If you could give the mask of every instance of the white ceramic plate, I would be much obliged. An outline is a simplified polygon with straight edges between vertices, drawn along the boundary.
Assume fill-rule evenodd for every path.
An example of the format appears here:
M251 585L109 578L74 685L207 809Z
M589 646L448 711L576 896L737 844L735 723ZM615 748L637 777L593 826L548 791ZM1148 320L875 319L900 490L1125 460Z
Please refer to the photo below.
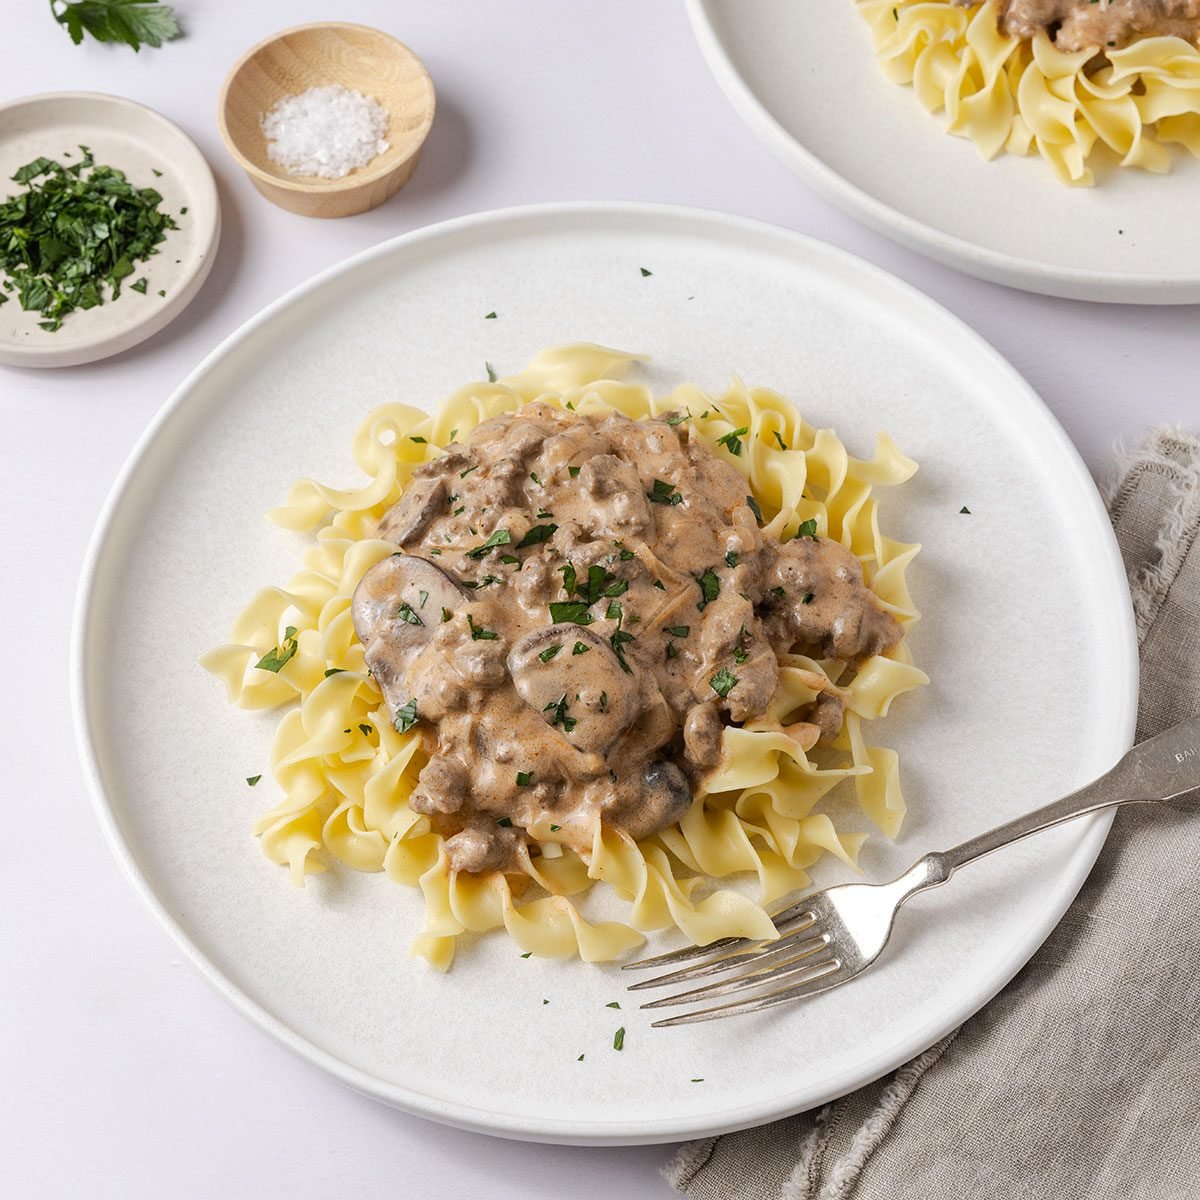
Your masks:
M912 90L887 82L877 66L866 24L850 0L688 0L693 26L710 66L738 112L786 164L855 218L924 254L982 278L1040 293L1086 300L1155 304L1200 302L1200 225L1194 219L1200 164L1183 150L1173 154L1174 170L1167 177L1102 165L1096 188L1064 188L1037 157L1002 156L986 163L969 141L943 134L938 118L925 113Z
M261 518L298 475L351 483L350 437L363 414L386 400L428 406L491 364L510 372L543 346L587 338L653 355L647 378L661 388L687 378L718 389L731 373L782 389L819 425L834 425L861 454L883 426L923 465L915 481L884 501L887 528L926 545L910 574L924 617L911 642L934 685L902 701L873 734L902 752L912 818L898 846L873 838L862 860L873 879L1065 791L1107 768L1130 742L1137 674L1129 601L1114 541L1091 480L1059 427L1017 374L954 317L895 279L833 248L775 228L715 214L649 206L569 205L513 210L456 220L388 242L325 274L270 307L208 357L164 409L132 457L101 520L82 584L72 673L80 744L102 823L139 893L220 991L273 1035L361 1091L410 1111L476 1130L547 1141L613 1143L660 1141L744 1126L822 1102L896 1066L970 1015L1018 969L1058 919L1091 865L1108 827L1103 818L1064 827L965 870L950 888L914 901L884 962L861 981L807 1005L729 1022L651 1031L615 967L525 960L506 936L485 937L465 947L447 976L404 956L422 917L419 893L340 868L294 890L283 870L264 861L249 827L275 796L269 774L252 790L244 778L265 771L274 716L228 710L221 687L195 664L257 587L296 571L304 542Z
M116 301L69 314L56 332L39 329L40 313L22 311L15 297L0 307L0 363L30 367L68 366L94 361L133 347L167 325L185 308L204 282L215 258L220 226L219 202L212 174L201 152L182 130L155 111L124 98L94 93L55 93L21 99L0 107L0 200L24 189L10 178L17 169L42 155L68 164L78 160L80 143L91 148L95 161L121 169L136 186L156 188L163 196L162 208L175 218L180 228L170 231L155 255L136 266ZM134 292L128 286L142 275L148 280L145 295Z

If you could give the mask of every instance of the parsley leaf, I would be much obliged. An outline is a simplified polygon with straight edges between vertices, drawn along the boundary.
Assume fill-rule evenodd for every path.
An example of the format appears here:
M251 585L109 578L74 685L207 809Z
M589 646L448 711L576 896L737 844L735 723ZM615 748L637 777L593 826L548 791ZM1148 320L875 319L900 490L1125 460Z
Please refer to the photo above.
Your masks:
M552 602L548 605L552 621L556 623L573 623L581 625L590 625L593 619L588 611L589 605L582 601L568 601L566 602Z
M497 640L498 635L492 630L482 627L476 626L472 615L468 613L468 622L472 638L472 640Z
M678 625L665 627L667 633L675 637L685 638L689 636L690 630L690 626Z
M670 484L656 478L653 482L652 490L648 495L650 502L671 506L676 506L683 502L683 496Z
M156 48L166 41L179 37L182 32L171 7L154 0L64 0L61 7L53 2L51 8L55 20L66 29L74 44L80 44L85 33L101 42L126 43L137 52L144 43Z
M516 545L516 550L527 548L547 541L559 528L556 524L534 525Z
M652 275L652 272L645 268L641 266L640 270L642 277L648 277Z
M549 661L555 657L562 649L562 643L556 643L538 654L539 660L544 663Z
M576 719L569 716L566 696L565 692L557 701L553 701L544 707L543 712L548 712L552 714L550 722L551 726L561 725L565 733L571 733L577 724Z
M817 541L817 519L811 518L800 524L795 537L796 539L807 538Z
M735 456L741 456L743 445L740 439L748 433L748 427L740 427L718 438L716 444L725 446Z
M261 779L263 775L259 774L254 776L246 778L246 782L250 787L254 787Z
M466 557L475 560L481 559L497 546L511 544L511 532L506 528L496 529L481 545L466 552Z
M725 556L726 565L731 568L736 567L738 563L739 559L738 553L734 551L728 551Z
M733 675L728 669L723 668L710 679L710 685L717 694L723 698L727 697L738 681L737 676Z
M412 729L419 719L416 699L414 698L396 710L394 721L394 728L401 733L405 733Z
M256 668L274 673L278 673L282 667L294 657L298 650L297 631L295 627L288 626L282 643L274 648L266 654L255 664Z
M758 521L762 522L764 518L760 507L753 496L747 494L746 503L753 513Z
M623 1049L625 1033L625 1027L620 1027L615 1033L613 1041L613 1048L619 1052Z
M806 605L812 603L814 597L814 593L808 591L802 598L801 603Z
M781 450L787 450L788 448L786 444L777 430L773 430L772 433Z
M666 424L673 427L678 425L688 418L688 412L682 413L674 413L667 415L664 419Z
M490 362L485 362L485 366L488 382L497 382L498 377Z
M403 602L399 607L395 615L399 619L409 624L423 627L424 623L420 616L415 612L407 602Z
M573 656L577 656L589 652L591 647L581 641L575 641L572 652Z
M702 593L702 599L696 606L701 611L710 603L715 600L720 591L720 581L710 567L701 575L694 578Z
M533 772L520 771L516 773L516 782L517 786L522 787L529 786L533 778Z

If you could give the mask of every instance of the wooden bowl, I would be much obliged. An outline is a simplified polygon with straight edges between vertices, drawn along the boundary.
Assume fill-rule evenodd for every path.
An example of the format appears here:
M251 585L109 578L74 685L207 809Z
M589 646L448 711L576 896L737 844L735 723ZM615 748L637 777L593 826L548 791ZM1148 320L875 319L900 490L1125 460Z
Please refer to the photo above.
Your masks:
M376 29L356 24L329 22L301 26L281 32L256 45L237 62L224 83L219 100L219 128L227 148L262 194L279 206L301 215L329 218L352 215L372 209L393 196L411 177L435 114L435 95L431 78L419 58L398 40ZM364 166L339 179L291 175L268 157L266 139L260 124L262 116L284 97L329 84L340 84L373 97L388 111L388 150Z

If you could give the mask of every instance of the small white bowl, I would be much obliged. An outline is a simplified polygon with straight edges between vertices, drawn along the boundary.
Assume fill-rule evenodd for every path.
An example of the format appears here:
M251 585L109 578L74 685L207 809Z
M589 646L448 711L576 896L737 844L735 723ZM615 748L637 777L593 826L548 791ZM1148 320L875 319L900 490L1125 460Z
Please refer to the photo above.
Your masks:
M98 360L131 348L163 328L184 309L205 281L215 256L220 232L220 205L211 170L198 148L182 130L155 111L127 99L97 93L54 93L20 99L0 106L0 199L13 195L24 188L10 180L16 169L41 155L67 164L78 159L80 144L90 147L96 162L122 170L137 187L153 187L163 195L162 209L171 214L180 228L168 232L156 255L135 265L134 274L124 281L119 298L88 310L76 310L65 317L61 328L53 332L39 329L40 313L22 311L14 292L0 308L0 363L28 367L70 366ZM128 284L143 276L148 280L145 295L132 291Z

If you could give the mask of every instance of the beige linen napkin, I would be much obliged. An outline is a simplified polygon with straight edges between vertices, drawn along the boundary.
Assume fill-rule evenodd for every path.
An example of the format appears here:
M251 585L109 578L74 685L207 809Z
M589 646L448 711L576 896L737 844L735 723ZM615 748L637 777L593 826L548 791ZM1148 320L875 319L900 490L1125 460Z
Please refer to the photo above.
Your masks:
M1105 847L1073 906L1029 964L986 1008L942 1041L895 1073L831 1104L760 1128L686 1144L664 1172L676 1189L700 1200L1196 1200L1200 1195L1200 820L1167 809L1135 806L1119 810ZM1200 710L1200 439L1162 430L1126 462L1110 498L1110 512L1130 580L1141 650L1140 740Z

